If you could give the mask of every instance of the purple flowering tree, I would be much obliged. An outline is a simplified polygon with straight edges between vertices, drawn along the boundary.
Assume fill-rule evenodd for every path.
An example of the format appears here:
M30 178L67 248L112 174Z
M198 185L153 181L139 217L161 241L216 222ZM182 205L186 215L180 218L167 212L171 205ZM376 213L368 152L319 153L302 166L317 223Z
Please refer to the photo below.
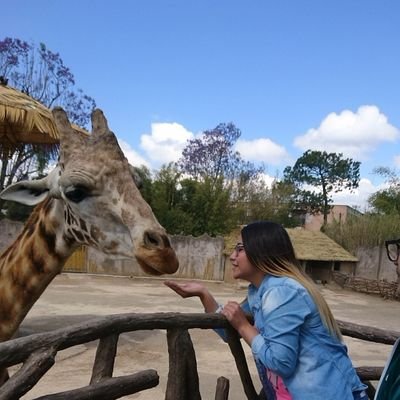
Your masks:
M260 181L264 167L256 167L253 163L243 160L239 152L235 150L235 145L242 132L232 123L222 123L213 129L204 131L201 137L190 140L182 152L182 156L178 163L181 174L190 178L182 183L182 188L187 190L182 198L189 198L188 203L185 207L185 211L196 224L191 233L196 235L206 233L214 235L228 232L234 226L243 219L242 215L245 215L254 192L253 188L255 183Z
M90 115L95 106L95 102L93 98L83 93L81 89L76 88L74 76L70 70L64 63L59 53L55 53L48 49L45 44L41 43L37 46L18 39L6 37L5 39L0 41L0 77L11 86L18 89L37 100L47 107L51 108L57 105L62 106L66 111L70 120L84 128L90 121Z
M241 135L241 131L232 123L222 123L211 130L204 131L202 137L189 140L182 153L182 157L178 162L179 167L183 173L188 175L193 178L199 180L210 179L215 182L222 178L228 183L237 178L245 176L249 178L259 173L262 169L254 167L253 163L245 162L239 153L233 147Z

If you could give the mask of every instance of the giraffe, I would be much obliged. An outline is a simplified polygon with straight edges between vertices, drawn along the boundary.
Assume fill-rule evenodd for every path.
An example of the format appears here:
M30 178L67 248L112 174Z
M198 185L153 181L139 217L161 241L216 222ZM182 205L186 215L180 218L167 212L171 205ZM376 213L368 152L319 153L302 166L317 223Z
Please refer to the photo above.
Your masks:
M144 272L152 275L171 274L177 271L179 265L178 260L164 229L158 222L149 206L142 197L134 180L131 167L122 152L113 133L109 130L107 121L100 109L94 110L92 114L92 134L86 136L74 132L64 111L60 108L54 108L53 115L60 137L60 156L56 167L43 179L32 181L22 181L8 187L0 195L3 199L16 201L29 205L37 205L30 216L18 238L0 257L0 342L11 338L30 309L56 275L60 273L66 260L79 245L91 246L107 254L121 257L136 258Z

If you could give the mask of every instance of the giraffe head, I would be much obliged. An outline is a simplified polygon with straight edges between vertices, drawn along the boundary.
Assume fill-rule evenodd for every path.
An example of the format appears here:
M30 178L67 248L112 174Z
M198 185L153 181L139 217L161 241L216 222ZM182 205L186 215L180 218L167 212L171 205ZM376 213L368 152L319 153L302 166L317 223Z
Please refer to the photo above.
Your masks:
M136 258L142 268L146 273L157 275L176 272L178 268L178 260L164 229L158 222L149 206L140 194L132 169L122 152L115 136L109 129L102 111L97 109L92 114L92 135L78 134L73 130L64 111L60 108L54 108L53 113L60 136L60 158L56 167L47 177L34 181L22 181L8 187L0 194L3 199L16 201L29 205L35 205L50 197L56 205L50 209L50 213L57 209L64 229L64 237L67 242L92 246L105 253L119 257Z

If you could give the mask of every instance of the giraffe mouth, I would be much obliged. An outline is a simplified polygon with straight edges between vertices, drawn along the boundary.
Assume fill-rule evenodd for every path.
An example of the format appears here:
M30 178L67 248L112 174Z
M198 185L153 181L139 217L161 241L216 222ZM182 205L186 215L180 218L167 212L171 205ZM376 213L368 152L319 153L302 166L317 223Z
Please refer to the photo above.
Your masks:
M151 265L141 258L137 256L135 256L135 257L139 264L141 268L145 273L149 275L158 276L163 274L166 272L163 272Z
M157 276L165 274L173 274L178 270L179 266L179 262L173 249L171 247L162 249L161 251L148 251L150 249L142 248L134 255L138 263L143 271L147 274Z

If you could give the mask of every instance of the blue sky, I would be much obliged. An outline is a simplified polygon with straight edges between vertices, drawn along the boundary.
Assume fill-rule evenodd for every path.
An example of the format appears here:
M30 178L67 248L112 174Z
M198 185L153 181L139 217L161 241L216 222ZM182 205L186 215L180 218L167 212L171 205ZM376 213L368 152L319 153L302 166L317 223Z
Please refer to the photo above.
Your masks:
M185 0L131 0L98 1L14 0L1 3L0 38L13 37L36 43L43 42L54 52L59 52L64 62L75 75L76 85L95 99L99 108L103 109L127 156L134 163L157 169L163 163L176 160L187 140L223 122L232 122L243 132L237 147L243 158L253 162L266 164L266 173L271 177L281 174L285 166L290 165L308 149L342 152L345 156L361 162L361 180L359 190L352 194L346 193L336 197L334 201L364 208L366 198L383 184L382 179L372 173L375 166L385 166L400 169L400 50L400 3L396 0L293 0L289 1Z

